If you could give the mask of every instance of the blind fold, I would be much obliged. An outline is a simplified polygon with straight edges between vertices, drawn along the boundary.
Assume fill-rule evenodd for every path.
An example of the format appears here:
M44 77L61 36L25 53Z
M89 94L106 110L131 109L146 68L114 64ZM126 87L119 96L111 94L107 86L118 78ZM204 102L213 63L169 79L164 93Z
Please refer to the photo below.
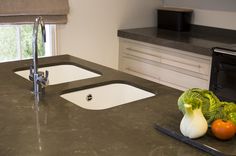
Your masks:
M67 23L67 15L69 12L69 5L68 0L0 0L0 23L6 23L4 24L13 23L21 23L19 24L28 23L33 23L36 16L43 16L45 23L56 24L60 24Z

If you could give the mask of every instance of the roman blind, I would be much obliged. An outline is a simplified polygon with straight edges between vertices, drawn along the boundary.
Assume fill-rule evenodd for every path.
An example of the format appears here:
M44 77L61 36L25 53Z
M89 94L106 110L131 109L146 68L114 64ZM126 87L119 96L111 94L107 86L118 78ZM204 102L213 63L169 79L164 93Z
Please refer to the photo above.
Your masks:
M38 16L42 16L44 19L45 23L52 24L63 24L67 23L67 15L69 12L69 5L68 0L0 0L0 24L22 24L33 23L35 18Z

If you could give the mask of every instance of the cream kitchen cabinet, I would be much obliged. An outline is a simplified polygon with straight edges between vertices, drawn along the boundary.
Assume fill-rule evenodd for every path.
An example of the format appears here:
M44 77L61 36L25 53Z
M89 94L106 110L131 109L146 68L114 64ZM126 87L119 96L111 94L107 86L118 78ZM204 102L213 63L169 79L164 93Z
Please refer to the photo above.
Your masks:
M189 52L166 47L128 39L120 38L119 53L119 70L153 81L171 87L182 90L184 90L195 87L208 89L209 85L210 74L211 64L211 57Z

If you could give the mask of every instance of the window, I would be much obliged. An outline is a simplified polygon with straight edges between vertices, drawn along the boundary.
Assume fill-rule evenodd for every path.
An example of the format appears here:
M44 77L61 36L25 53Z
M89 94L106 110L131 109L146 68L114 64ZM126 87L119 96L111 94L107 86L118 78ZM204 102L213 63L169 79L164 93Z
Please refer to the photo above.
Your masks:
M33 24L29 24L25 25L0 25L0 62L10 61L15 60L19 60L23 59L32 58L32 38ZM54 36L55 38L55 25L46 25L46 36L45 51L42 43L42 39L41 30L39 31L38 38L38 47L39 57L48 56L52 56L54 53L55 41Z

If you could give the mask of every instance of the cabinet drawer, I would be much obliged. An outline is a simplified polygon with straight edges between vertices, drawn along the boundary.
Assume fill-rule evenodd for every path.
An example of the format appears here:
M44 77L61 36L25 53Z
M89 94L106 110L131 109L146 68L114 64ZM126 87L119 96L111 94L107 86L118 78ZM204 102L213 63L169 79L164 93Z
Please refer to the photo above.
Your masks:
M120 61L122 62L120 68L123 71L130 74L143 78L156 82L159 82L159 77L157 73L156 75L156 69L152 67L155 67L151 65L146 63L139 62L135 60L127 58L124 58Z
M153 65L143 62L127 57L123 57L121 61L122 65L120 66L122 71L144 78L172 87L182 90L185 90L191 88L197 87L199 88L203 88L207 89L208 87L208 80L206 79L197 78L189 75L183 74L178 72L163 68L159 66Z
M154 61L167 65L171 67L176 67L186 71L187 72L193 72L209 76L210 72L210 67L211 61L210 57L201 57L198 55L187 52L182 51L155 45L149 45L127 41L123 42L121 40L121 47L120 45L121 55L124 56L131 56L135 57L148 59Z

